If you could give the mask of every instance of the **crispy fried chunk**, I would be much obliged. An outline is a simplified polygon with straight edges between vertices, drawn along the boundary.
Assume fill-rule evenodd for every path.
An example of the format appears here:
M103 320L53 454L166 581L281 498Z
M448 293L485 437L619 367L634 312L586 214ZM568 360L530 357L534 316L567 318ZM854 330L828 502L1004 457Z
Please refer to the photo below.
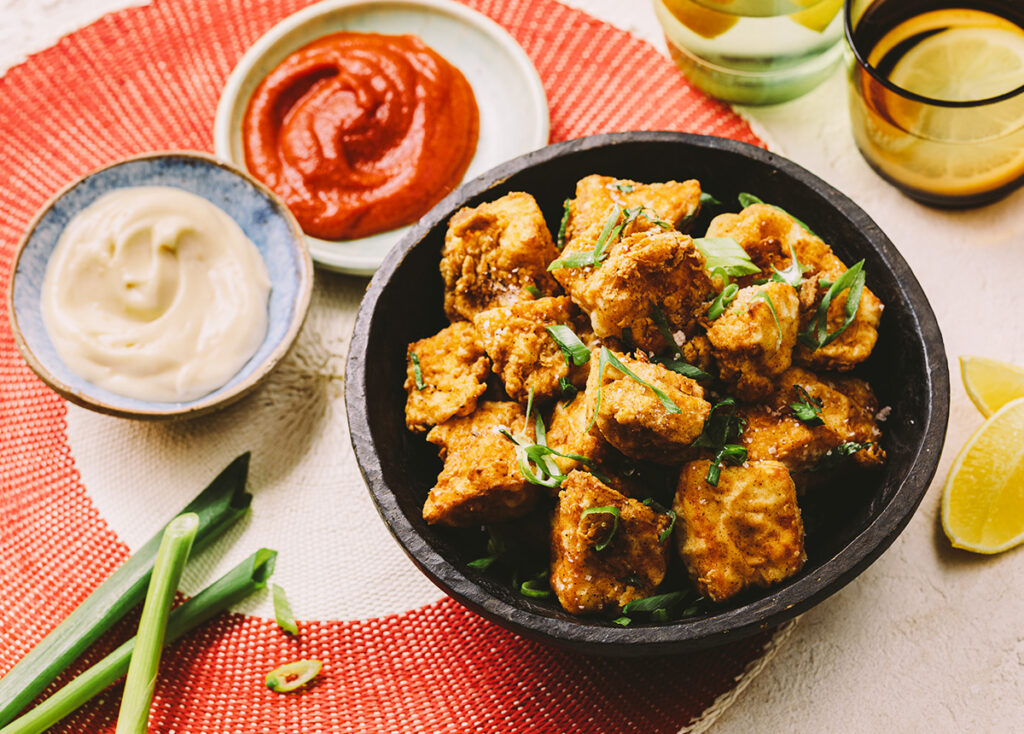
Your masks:
M592 230L596 225L600 230L614 205L623 210L644 207L645 215L638 217L637 226L648 229L657 225L655 219L663 221L676 228L684 226L695 216L700 207L701 184L695 180L646 184L626 179L620 179L594 174L577 181L575 198L570 205L570 217L567 227L567 241L571 241L576 235Z
M542 214L535 200L528 194L515 192L474 208L462 208L451 218L445 239L440 268L445 285L444 307L450 321L471 320L477 313L492 308L533 299L525 289L531 285L546 295L556 295L560 288L545 268L558 254Z
M724 601L751 587L767 587L798 573L806 559L803 540L803 526L793 481L784 465L774 461L755 461L739 466L723 467L717 487L705 481L710 462L702 460L684 465L673 507L679 518L676 534L677 548L697 589L713 601Z
M427 435L427 440L439 446L444 465L435 485L429 492L422 515L428 523L464 527L509 520L523 516L533 507L539 495L538 487L528 482L520 472L513 444L498 432L502 426L512 432L523 432L525 415L520 405L514 402L482 402L472 415L452 419L432 429Z
M693 380L663 367L616 354L621 363L638 377L662 390L679 409L680 413L671 413L652 390L624 374L613 366L607 365L602 376L599 366L599 349L592 353L586 393L589 413L597 412L595 424L606 440L625 455L635 459L644 459L666 464L681 463L694 455L690 445L700 434L712 406L703 399L703 388ZM600 405L596 405L599 385L601 390Z
M581 471L574 471L563 481L552 531L552 560L550 584L563 607L573 615L619 609L629 602L652 595L666 575L668 538L664 544L659 538L671 525L668 516L655 512L640 502L626 497L605 485L592 475ZM584 514L586 508L615 507L619 514L617 521L607 513Z
M469 415L476 407L478 398L486 391L486 379L490 373L490 365L483 348L477 339L476 331L470 323L460 322L443 329L436 335L410 343L407 354L407 375L404 386L408 394L406 405L406 425L411 431L422 432L453 417ZM423 384L422 390L417 386L413 356L418 360Z
M707 334L723 380L732 385L737 398L747 401L756 401L772 393L775 387L774 379L791 366L792 353L797 337L799 317L799 303L796 291L789 284L773 282L760 286L751 286L740 290L732 303L722 315L711 323Z
M579 336L585 336L578 325L577 311L568 297L547 297L483 311L474 317L473 322L488 355L493 362L495 373L501 377L509 397L525 404L532 388L535 399L545 401L561 395L560 379L581 384L586 380L587 368L567 365L567 361L557 344L546 330L546 326L567 325Z
M738 214L721 214L711 221L708 237L731 237L739 243L764 274L770 274L772 267L783 270L793 264L790 247L805 270L803 286L800 291L801 312L800 329L806 329L825 293L819 282L823 280L833 282L848 269L825 242L811 234L788 214L765 204L753 204ZM883 306L877 297L868 288L864 288L856 317L851 325L834 341L816 350L797 344L793 357L796 362L816 368L844 371L851 369L869 356L877 339L877 331ZM829 305L828 330L833 332L843 323L846 295L845 291ZM748 276L740 282L747 284L756 276Z

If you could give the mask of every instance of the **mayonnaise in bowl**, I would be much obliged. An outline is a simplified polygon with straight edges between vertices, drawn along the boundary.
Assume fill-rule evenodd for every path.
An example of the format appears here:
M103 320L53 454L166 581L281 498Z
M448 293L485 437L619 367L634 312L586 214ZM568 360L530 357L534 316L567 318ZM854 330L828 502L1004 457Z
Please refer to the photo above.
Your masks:
M67 224L48 263L42 287L42 317L50 338L63 362L79 376L113 393L146 401L187 402L207 394L226 384L256 352L267 333L270 280L259 250L227 213L200 196L173 187L144 186L114 189L76 214Z

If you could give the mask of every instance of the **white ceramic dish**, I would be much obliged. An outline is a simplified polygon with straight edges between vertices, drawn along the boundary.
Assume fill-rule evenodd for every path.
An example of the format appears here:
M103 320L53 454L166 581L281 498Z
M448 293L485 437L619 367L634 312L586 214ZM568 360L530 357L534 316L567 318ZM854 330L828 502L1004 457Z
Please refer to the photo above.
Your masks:
M289 17L271 29L248 50L229 77L219 102L214 127L215 154L244 170L245 161L240 127L251 96L264 77L293 52L324 35L344 31L416 35L461 71L472 86L480 112L480 132L477 150L462 181L469 181L499 163L548 144L549 129L548 106L540 78L525 52L505 30L487 17L451 0L328 0L309 7ZM329 269L360 275L373 274L389 250L410 228L404 227L357 240L329 241L306 236L313 261Z

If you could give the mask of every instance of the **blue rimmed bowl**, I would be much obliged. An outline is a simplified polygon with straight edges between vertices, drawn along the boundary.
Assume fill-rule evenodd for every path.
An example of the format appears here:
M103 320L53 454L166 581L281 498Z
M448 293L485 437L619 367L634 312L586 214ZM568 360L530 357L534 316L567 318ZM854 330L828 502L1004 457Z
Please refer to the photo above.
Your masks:
M48 385L71 402L96 411L129 418L158 419L194 416L215 410L237 400L261 383L288 351L300 331L309 306L313 282L313 266L302 231L285 205L267 188L247 174L205 153L183 151L147 154L115 162L91 172L69 184L46 203L30 223L19 245L10 285L8 305L12 329L17 346L30 367ZM105 390L80 377L61 360L42 320L41 293L47 265L64 229L73 216L111 190L136 186L168 186L182 189L210 201L234 219L259 250L271 279L266 337L253 356L225 385L199 398L183 402L153 402L126 397Z

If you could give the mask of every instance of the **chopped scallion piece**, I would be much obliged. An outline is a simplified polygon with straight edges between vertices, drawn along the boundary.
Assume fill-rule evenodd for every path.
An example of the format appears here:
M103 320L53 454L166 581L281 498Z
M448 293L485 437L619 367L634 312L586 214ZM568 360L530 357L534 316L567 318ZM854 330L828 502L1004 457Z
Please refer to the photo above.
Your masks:
M282 587L276 584L272 584L271 587L274 612L276 622L281 629L293 635L298 635L298 627L289 602Z
M542 298L543 296L542 292L535 286L531 284L526 286L524 288L533 298L538 299Z
M712 195L706 192L702 191L700 195L700 202L701 206L714 205L718 206L722 205L722 202Z
M488 556L476 559L467 563L467 566L476 570L485 571L491 567L499 558L495 555Z
M695 366L683 361L664 359L655 359L654 361L668 369L691 379L700 381L712 379L712 375Z
M579 338L570 327L563 325L545 326L547 332L555 342L564 355L567 366L571 363L577 366L581 366L589 361L591 354L590 350Z
M619 207L615 206L599 236L593 251L575 252L551 262L548 266L548 271L560 269L592 266L599 265L607 256L606 250L608 245L617 238L624 225L616 223L623 212Z
M322 669L322 662L318 660L300 660L279 667L269 672L265 679L266 686L272 691L280 693L292 692L306 684L320 673Z
M805 267L799 261L792 244L788 244L791 256L791 262L789 266L781 271L772 266L773 274L770 280L788 284L795 289L799 290L803 282L803 273L809 269L809 266Z
M631 623L631 619L625 615L620 617L613 620L613 624L624 627L629 625Z
M719 481L723 462L727 462L734 465L739 465L746 461L748 452L746 448L740 445L734 444L726 444L716 453L708 470L706 477L706 482L712 486L717 486Z
M812 397L802 385L794 385L794 389L797 394L797 401L790 404L790 406L797 418L809 426L818 426L823 424L824 422L821 416L823 406L823 402L820 398Z
M634 187L630 184L613 184L613 188L614 188L623 193L631 193L634 191Z
M667 510L666 514L670 517L670 524L662 533L659 537L659 543L664 543L671 535L678 516L674 510Z
M725 286L709 307L707 314L708 320L714 320L721 316L735 298L740 288L735 283L731 283Z
M705 257L705 268L711 273L720 269L730 277L738 277L761 272L760 268L753 263L748 255L735 239L727 237L693 238L693 243Z
M548 572L544 571L533 578L522 583L519 590L521 595L533 598L546 598L551 596L552 592L548 583Z
M564 399L568 402L572 402L578 393L578 389L565 377L559 377L559 388Z
M592 514L604 514L612 516L612 528L606 537L594 546L595 551L602 551L608 546L615 535L617 531L619 522L620 512L618 508L614 506L603 506L599 507L589 507L582 510L581 519Z
M865 275L863 271L864 260L862 259L830 285L807 329L799 334L800 342L812 350L819 349L835 340L848 328L855 318L859 308L862 293L865 286ZM845 317L843 324L834 332L827 332L828 324L828 312L831 304L844 290L848 290L844 311Z
M681 355L681 350L672 333L671 328L665 315L656 303L652 301L650 303L651 312L651 317L664 341L672 356Z
M413 366L415 385L418 390L422 390L426 387L423 377L420 363L417 353L409 351L409 356Z
M778 350L782 343L782 330L774 304L769 294L764 289L760 289L749 299L752 301L757 300L761 300L766 303L773 317L777 331L777 339L775 347Z
M659 609L670 609L680 604L690 596L690 591L676 591L663 594L656 595L632 601L625 605L622 610L624 614L629 614L645 612L649 613Z
M565 199L563 203L563 214L561 219L556 241L556 246L559 251L563 249L565 244L565 239L567 227L571 214L571 210L570 208L572 201L571 199Z
M862 443L850 441L839 444L834 448L829 450L809 471L825 471L839 466L844 463L847 458L860 451L868 448L873 445L871 442Z

